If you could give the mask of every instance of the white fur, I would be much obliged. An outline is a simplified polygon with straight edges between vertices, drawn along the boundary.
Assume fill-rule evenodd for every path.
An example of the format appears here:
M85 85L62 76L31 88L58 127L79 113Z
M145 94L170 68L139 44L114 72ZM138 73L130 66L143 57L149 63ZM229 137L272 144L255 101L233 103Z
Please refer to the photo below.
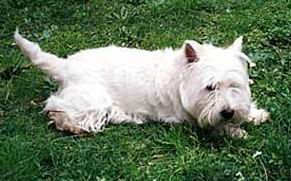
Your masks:
M185 55L185 44L181 49L175 50L170 48L162 50L150 51L112 46L81 51L64 59L42 51L38 45L23 38L16 31L14 40L24 53L40 68L44 70L58 81L60 89L47 100L45 111L62 111L66 113L70 120L86 131L100 131L107 122L115 123L126 122L142 123L149 120L177 123L186 121L204 128L225 124L225 120L221 117L220 112L227 107L235 110L234 117L226 122L237 123L248 120L251 106L251 95L248 81L247 64L250 60L246 55L241 52L242 42L242 37L238 38L230 47L225 49L206 44L202 45L194 41L185 41L197 52L197 61L189 63ZM205 88L211 85L216 89L210 92ZM259 119L267 119L259 117L255 112L255 117Z

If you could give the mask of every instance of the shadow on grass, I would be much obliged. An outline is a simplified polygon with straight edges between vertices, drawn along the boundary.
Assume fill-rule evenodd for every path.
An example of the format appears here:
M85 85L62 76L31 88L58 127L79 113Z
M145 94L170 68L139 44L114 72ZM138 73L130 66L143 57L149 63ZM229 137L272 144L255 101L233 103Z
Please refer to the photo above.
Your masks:
M237 146L244 146L240 144L244 141L240 139L217 135L212 132L212 130L204 129L194 126L187 124L170 124L153 122L149 122L144 124L138 124L124 123L116 125L112 124L107 125L101 132L84 134L80 135L75 135L69 132L65 131L61 131L57 129L54 124L49 124L49 130L56 133L58 137L64 137L71 138L75 140L84 139L93 139L97 137L110 137L110 136L114 130L114 134L118 135L121 137L130 135L133 142L134 141L140 141L144 140L149 139L154 142L159 142L160 141L164 143L171 140L172 138L175 143L182 143L190 147L199 144L199 147L206 149L215 149L222 150L227 147L229 147L229 141L239 142ZM155 138L152 139L153 134ZM174 134L175 136L170 135ZM114 138L112 141L114 142ZM113 143L111 144L117 144Z

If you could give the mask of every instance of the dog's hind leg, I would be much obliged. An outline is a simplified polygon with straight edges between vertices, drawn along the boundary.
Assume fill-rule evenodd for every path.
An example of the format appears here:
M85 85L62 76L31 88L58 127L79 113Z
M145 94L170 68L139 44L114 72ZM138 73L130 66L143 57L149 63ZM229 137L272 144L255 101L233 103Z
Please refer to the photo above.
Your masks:
M123 122L133 122L138 123L142 120L134 116L127 114L116 105L114 103L110 97L102 86L95 83L96 84L88 84L69 87L62 90L56 94L51 96L47 101L45 109L48 113L48 115L52 121L56 125L57 129L71 132L74 134L81 134L87 132L97 132L102 131L105 125L109 123L117 124Z
M49 98L46 105L45 110L53 123L55 123L57 129L70 132L74 134L80 134L88 132L96 132L101 131L104 126L110 118L110 111L112 106L112 102L110 98L105 91L102 91L102 87L98 86L94 87L94 85L86 86L88 85L79 85L77 86L69 87L62 90Z

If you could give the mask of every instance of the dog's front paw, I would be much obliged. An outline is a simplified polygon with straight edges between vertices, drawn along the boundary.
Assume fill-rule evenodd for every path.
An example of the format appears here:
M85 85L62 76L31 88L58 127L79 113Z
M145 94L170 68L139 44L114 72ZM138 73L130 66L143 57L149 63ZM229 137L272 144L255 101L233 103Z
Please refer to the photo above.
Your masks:
M234 137L232 138L236 138L247 139L248 138L248 134L247 131L243 130L245 129L240 128L236 128L232 130L229 134L229 136Z
M255 126L256 125L260 125L260 124L265 122L269 119L270 115L270 113L263 109L253 109L255 110L251 110L251 112L248 118L249 122L253 122Z
M230 124L226 124L215 128L214 130L214 134L229 136L233 138L241 138L245 139L248 138L248 133L243 129L238 126L240 125Z

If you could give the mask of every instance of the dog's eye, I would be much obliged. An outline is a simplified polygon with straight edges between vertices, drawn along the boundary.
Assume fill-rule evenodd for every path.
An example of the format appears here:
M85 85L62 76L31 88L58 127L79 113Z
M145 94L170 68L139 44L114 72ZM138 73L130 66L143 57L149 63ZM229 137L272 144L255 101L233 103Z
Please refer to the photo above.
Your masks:
M210 92L215 90L215 86L212 85L208 85L206 88L206 90Z
M239 88L241 86L237 84L230 84L229 87L234 88Z

